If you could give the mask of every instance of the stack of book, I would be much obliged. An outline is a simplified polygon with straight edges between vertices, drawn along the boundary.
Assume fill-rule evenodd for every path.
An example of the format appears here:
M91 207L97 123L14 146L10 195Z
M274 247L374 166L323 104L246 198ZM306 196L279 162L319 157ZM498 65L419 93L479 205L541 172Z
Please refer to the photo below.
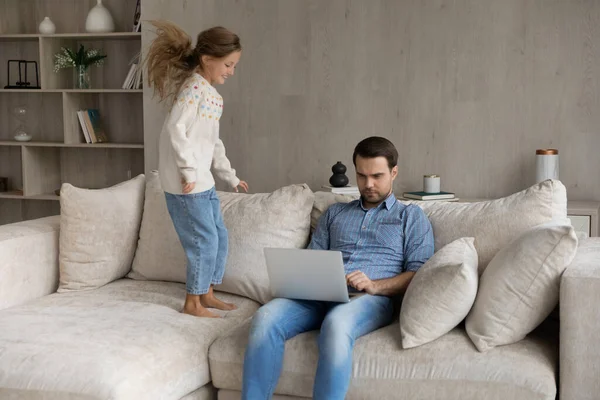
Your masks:
M101 120L99 111L96 109L77 110L78 117L86 143L100 143L107 142L107 137Z
M142 89L142 69L140 59L140 53L138 52L133 58L130 63L130 68L121 89Z
M432 200L441 201L457 201L460 199L454 195L456 193L442 191L435 193L429 193L421 191L415 192L403 192L403 198L409 200L432 201Z
M325 190L323 191L328 191L335 194L352 195L357 195L355 196L361 195L357 186L352 186L350 185L342 187L335 187L328 185L324 185L321 187Z

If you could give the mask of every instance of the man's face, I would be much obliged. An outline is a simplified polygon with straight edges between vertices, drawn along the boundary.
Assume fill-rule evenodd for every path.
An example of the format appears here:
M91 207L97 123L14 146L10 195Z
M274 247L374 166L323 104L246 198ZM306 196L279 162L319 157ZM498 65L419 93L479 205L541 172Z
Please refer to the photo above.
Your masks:
M356 166L356 175L357 183L364 205L373 207L378 205L385 200L392 190L392 184L397 175L398 167L396 166L390 171L386 157L364 158L357 155L355 160Z

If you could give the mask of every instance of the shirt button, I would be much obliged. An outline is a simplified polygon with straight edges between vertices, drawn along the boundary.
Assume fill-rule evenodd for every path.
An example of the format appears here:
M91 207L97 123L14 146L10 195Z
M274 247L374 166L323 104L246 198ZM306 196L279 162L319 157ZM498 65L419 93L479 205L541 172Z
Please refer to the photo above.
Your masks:
M362 228L363 230L366 229L366 226L363 226Z

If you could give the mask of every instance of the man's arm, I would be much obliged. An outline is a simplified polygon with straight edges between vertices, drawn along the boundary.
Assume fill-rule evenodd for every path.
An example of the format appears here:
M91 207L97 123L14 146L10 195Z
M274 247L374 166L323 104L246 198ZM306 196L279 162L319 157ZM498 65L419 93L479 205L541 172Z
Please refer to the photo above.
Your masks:
M404 271L410 271L415 272L434 254L434 243L433 230L429 220L421 208L415 205L411 205L407 211L406 220L404 228L404 234L406 239L404 243Z
M391 296L404 293L410 282L415 274L413 271L407 271L400 274L395 277L377 280L370 280L362 271L355 271L347 275L347 281L348 285L360 291L364 291L370 295Z
M324 250L330 250L329 224L331 206L320 217L318 221L317 226L313 234L310 242L307 249Z

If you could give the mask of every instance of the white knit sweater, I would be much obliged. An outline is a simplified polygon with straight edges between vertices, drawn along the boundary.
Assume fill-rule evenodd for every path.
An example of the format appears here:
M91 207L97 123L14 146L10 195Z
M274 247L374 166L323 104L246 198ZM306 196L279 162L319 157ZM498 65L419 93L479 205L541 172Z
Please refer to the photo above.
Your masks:
M159 174L163 190L173 194L182 194L182 178L187 182L195 182L195 189L190 193L196 193L208 190L215 184L211 169L223 180L228 183L232 188L238 186L240 181L226 156L223 143L219 137L219 122L223 109L223 100L214 87L199 74L193 74L184 84L164 123L160 137L159 148Z

